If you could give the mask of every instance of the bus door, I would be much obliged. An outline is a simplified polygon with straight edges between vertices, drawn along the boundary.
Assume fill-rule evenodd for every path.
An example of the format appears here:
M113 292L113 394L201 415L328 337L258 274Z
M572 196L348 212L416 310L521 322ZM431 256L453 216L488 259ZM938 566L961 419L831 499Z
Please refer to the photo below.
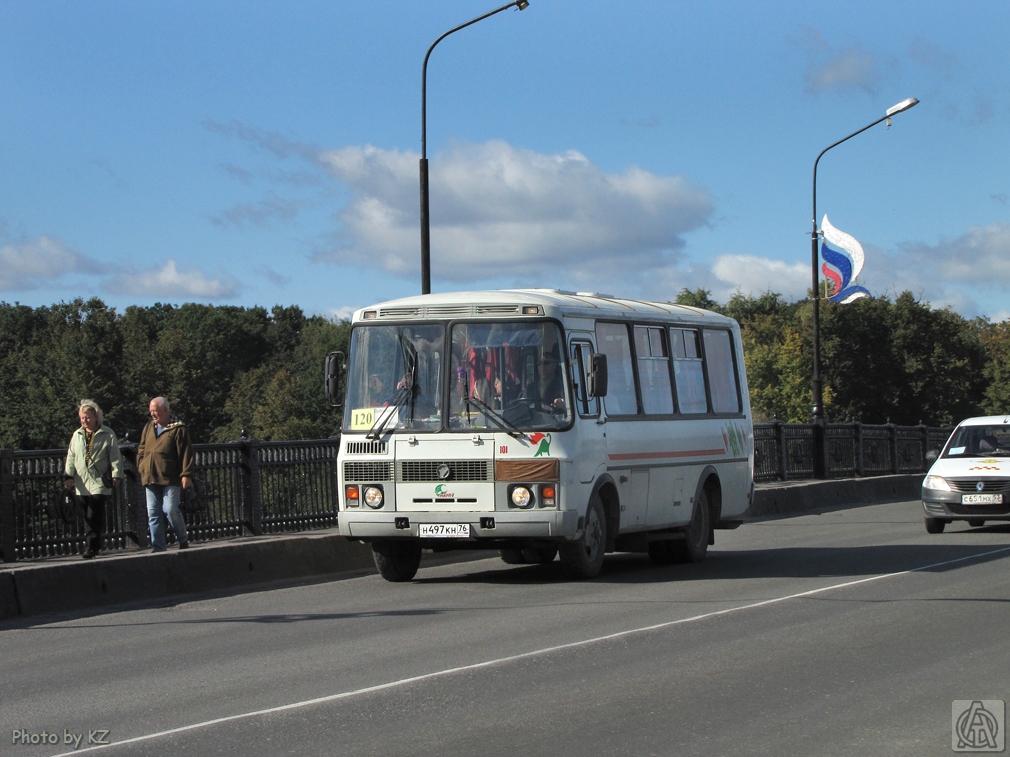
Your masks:
M607 450L604 420L601 413L601 403L599 397L590 397L587 390L589 373L591 368L591 356L595 351L591 336L580 334L569 339L569 348L573 372L574 395L577 441L575 452L576 467L579 481L584 484L590 484L607 470Z

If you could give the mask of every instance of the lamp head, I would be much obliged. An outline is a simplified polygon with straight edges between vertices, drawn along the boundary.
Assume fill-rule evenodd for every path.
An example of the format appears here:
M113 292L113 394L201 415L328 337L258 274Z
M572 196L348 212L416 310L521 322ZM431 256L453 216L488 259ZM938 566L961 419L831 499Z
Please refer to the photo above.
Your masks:
M886 112L886 116L890 117L898 113L908 110L918 104L919 102L916 98L912 97L904 100L888 109Z
M528 0L516 0L515 4L518 10L522 11L527 8L529 4Z

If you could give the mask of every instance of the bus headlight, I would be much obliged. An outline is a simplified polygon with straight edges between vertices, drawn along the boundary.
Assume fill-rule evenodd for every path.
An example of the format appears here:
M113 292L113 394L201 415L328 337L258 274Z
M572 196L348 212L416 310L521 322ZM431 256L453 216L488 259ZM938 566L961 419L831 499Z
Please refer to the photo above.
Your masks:
M520 508L529 508L533 503L533 496L531 490L525 486L517 485L512 490L510 497L513 505Z
M952 490L950 486L942 476L930 475L925 477L923 484L924 488L950 492Z
M382 488L377 486L368 486L364 488L363 495L363 499L366 505L373 509L380 509L383 505L384 496Z
M541 502L541 506L546 507L553 507L557 505L556 494L556 488L552 485L544 485L540 487Z

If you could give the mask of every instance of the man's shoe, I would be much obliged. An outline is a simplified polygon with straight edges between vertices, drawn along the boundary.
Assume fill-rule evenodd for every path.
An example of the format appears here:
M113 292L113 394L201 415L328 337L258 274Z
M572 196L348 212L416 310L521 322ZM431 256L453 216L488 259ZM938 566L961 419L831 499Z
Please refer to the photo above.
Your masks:
M84 559L93 559L97 554L90 549L88 549L80 556Z
M187 549L190 547L188 540L187 542L180 542L179 544L179 548L180 550Z

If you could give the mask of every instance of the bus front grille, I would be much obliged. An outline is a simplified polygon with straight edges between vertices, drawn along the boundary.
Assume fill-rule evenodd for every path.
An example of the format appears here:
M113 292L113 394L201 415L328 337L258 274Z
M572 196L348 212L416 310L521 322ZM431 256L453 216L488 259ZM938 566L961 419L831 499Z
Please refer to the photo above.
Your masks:
M350 482L370 482L391 481L393 477L393 463L385 461L368 462L364 461L345 461L343 466L344 480Z
M399 461L397 482L483 481L493 481L493 469L488 461L463 460L465 461ZM448 476L440 475L440 468L443 464L448 470Z

